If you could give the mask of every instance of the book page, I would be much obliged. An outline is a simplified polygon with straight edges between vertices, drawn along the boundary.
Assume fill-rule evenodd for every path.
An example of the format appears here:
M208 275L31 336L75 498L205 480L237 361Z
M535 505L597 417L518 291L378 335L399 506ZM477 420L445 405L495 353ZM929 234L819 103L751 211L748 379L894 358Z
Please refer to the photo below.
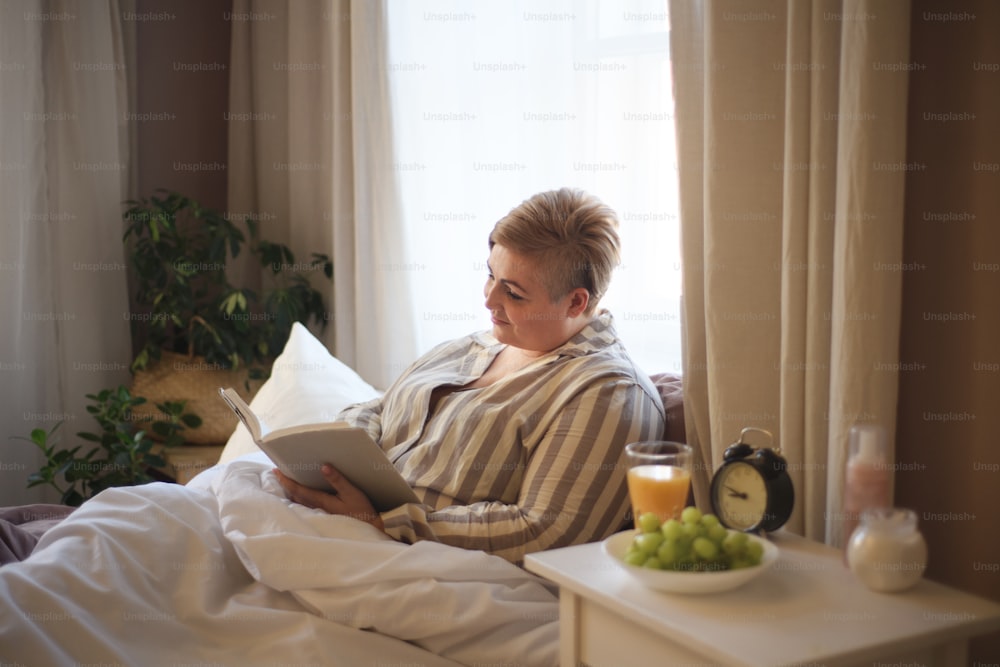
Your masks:
M234 389L220 387L219 392L221 397L229 406L248 430L254 441L259 445L261 441L266 434L266 427Z

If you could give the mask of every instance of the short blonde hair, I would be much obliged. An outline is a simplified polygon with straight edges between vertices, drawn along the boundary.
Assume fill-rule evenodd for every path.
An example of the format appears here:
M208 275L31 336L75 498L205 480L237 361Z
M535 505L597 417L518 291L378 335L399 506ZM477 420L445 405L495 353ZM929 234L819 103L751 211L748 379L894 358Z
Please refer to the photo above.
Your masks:
M586 288L590 295L588 312L592 312L609 286L613 270L620 263L620 241L617 230L619 223L616 213L596 197L578 189L562 188L536 194L513 209L495 225L489 237L489 247L499 244L513 251L537 259L542 272L540 279L547 289L551 300L556 301L578 287Z

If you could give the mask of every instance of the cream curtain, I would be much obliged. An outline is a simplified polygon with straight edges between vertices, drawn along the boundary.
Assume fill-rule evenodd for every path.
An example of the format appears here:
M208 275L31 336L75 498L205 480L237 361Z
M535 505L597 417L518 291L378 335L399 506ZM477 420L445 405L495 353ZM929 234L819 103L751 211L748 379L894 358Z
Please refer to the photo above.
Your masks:
M885 427L892 447L896 415L900 306L908 60L909 3L853 0L670 1L678 142L684 274L685 384L687 434L708 464L695 484L698 503L707 505L709 475L745 425L768 429L789 462L796 491L796 508L787 528L813 538L841 544L839 516L848 432L853 423L877 423Z
M406 264L406 238L402 230L392 139L385 30L385 2L337 0L295 3L278 0L235 0L233 8L230 88L228 209L233 216L259 220L263 238L288 244L300 262L308 260L314 251L329 254L334 261L334 283L325 296L334 309L324 339L337 356L376 386L386 387L416 355L406 273L392 269ZM232 269L242 281L259 280L246 263Z
M120 203L129 197L129 115L125 49L133 26L122 18L132 4L115 0L83 3L52 1L0 3L0 224L0 312L5 318L0 330L0 457L0 506L54 499L37 490L26 491L26 477L42 464L32 445L8 437L28 435L33 428L50 429L61 421L60 437L65 446L74 443L73 433L89 428L85 394L127 383L131 350Z
M536 0L476 3L472 13L468 0L437 0L429 10L427 3L393 3L390 18L393 97L401 101L393 111L402 168L399 173L413 263L414 300L420 317L417 328L420 350L491 326L482 296L488 236L496 220L533 193L569 185L592 192L619 213L622 259L600 304L614 313L616 330L633 360L648 373L681 372L680 287L673 98L670 87L649 84L669 76L669 24L660 0L643 1L649 12L632 3L625 12L602 0L548 0L542 13Z

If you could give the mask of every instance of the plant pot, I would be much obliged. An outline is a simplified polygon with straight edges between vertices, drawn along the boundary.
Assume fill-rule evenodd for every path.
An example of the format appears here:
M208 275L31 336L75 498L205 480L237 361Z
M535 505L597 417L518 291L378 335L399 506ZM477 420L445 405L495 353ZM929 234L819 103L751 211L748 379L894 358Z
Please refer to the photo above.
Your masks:
M199 445L225 445L238 423L238 419L218 394L219 387L232 387L249 403L264 380L248 380L249 369L242 367L236 370L223 368L216 364L210 363L200 356L189 356L163 350L159 361L151 363L144 369L135 373L131 390L133 395L145 397L148 402L133 409L133 418L138 421L154 421L162 417L162 413L155 407L157 403L172 401L186 401L185 411L193 413L202 418L202 425L197 428L186 428L182 433L186 444Z

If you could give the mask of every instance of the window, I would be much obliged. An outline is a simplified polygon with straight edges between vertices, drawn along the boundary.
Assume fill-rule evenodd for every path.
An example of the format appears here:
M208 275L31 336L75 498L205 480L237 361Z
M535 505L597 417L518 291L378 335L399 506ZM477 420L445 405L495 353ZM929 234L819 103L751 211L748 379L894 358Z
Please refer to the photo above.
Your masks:
M421 349L490 325L481 290L486 277L487 237L495 221L535 192L565 186L580 187L598 196L619 213L624 256L602 305L614 313L619 333L636 362L649 373L681 370L680 317L680 258L671 74L669 64L668 22L664 2L524 1L498 3L443 0L392 4L389 20L389 61L397 162L410 255L406 267L411 272Z

